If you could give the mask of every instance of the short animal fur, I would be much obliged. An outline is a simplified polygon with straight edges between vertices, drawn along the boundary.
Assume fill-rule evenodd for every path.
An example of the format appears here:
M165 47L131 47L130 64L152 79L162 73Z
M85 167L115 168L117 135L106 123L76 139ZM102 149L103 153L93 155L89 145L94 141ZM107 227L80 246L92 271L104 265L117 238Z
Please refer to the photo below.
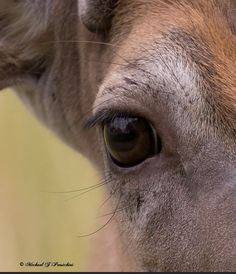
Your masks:
M66 142L90 159L104 178L109 178L106 188L111 194L111 212L118 207L125 209L116 213L112 222L100 233L99 260L103 264L95 264L95 270L182 271L236 271L236 64L236 0L65 0L0 0L0 89L13 86L21 99L36 116ZM96 126L85 130L83 124L94 114L108 109L136 113L152 122L162 141L162 150L159 154L130 169L117 168L107 156L100 127Z

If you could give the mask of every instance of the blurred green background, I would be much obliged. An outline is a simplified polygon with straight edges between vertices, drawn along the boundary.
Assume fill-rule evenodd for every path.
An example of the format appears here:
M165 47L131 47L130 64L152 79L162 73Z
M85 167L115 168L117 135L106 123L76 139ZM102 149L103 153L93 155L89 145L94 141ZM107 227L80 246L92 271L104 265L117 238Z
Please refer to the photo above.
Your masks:
M0 92L0 226L0 271L86 271L91 253L91 237L79 238L78 235L90 233L96 230L96 218L102 195L102 189L98 188L79 197L73 197L79 193L49 193L68 191L95 185L98 181L98 176L87 160L64 144L32 117L10 89ZM74 267L64 268L52 268L48 269L35 267L20 267L20 262L44 262L48 262L73 263Z

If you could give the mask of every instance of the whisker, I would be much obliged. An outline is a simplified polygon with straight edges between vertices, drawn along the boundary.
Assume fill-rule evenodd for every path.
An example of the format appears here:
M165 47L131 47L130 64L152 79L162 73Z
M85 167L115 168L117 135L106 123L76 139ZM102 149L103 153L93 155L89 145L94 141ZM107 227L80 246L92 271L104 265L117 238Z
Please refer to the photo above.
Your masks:
M98 207L101 208L111 199L111 197L115 195L118 189L120 189L120 186L117 187L113 190L111 192L108 198L105 199L105 201L103 201L103 203Z
M96 185L85 191L83 191L83 192L73 196L65 200L65 202L72 200L81 196L93 190L100 188L100 187L105 185L111 182L111 180L108 180L103 183Z
M88 234L76 236L79 238L91 236L97 233L107 226L112 220L117 212L117 210L119 207L119 206L121 199L121 194L120 196L115 209L112 215L105 224L100 227L100 228L93 232Z
M115 193L116 192L118 188L116 190L110 194L108 198L106 198L104 202L98 207L101 208L110 200L110 199Z
M70 44L71 43L77 43L88 44L101 45L108 46L114 48L119 48L122 46L115 44L100 41L84 40L55 40L53 41L42 42L39 44L45 44L62 43L66 43ZM133 65L136 69L137 68L143 72L144 72L153 76L156 77L156 75L155 75L150 72L139 67L135 64L132 63L126 59L121 55L117 53L118 52L111 49L113 53L114 53L120 58L132 67Z
M71 44L75 43L76 44L88 44L101 45L113 47L117 47L119 48L120 46L110 43L100 41L84 40L52 40L54 41L41 42L38 44L42 45L58 43L62 43L67 44L65 43Z
M114 213L112 212L108 213L106 213L97 217L96 218L96 219L104 217L109 216ZM119 212L123 211L123 210L131 208L132 207L124 207L122 208L118 208L116 212L118 213Z
M71 190L65 191L43 191L44 193L55 194L67 194L83 191L88 190L95 187L105 185L103 184L107 181L105 180L100 183L90 186L83 188Z
M45 193L54 194L67 194L83 191L88 190L92 188L97 187L104 185L103 183L101 183L91 186L83 188L73 190L65 191L48 191Z

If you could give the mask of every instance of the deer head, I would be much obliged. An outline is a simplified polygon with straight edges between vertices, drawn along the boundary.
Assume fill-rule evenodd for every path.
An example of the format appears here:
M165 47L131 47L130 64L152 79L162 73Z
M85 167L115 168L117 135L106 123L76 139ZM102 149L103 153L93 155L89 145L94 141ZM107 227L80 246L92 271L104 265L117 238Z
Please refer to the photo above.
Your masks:
M109 181L107 187L112 193L112 205L114 210L122 208L115 216L122 245L136 269L146 271L236 271L236 265L236 57L236 0L174 0L164 1L122 0L118 1L106 0L73 0L63 1L53 0L15 1L0 1L0 87L14 86L19 96L39 119L77 150L86 155Z

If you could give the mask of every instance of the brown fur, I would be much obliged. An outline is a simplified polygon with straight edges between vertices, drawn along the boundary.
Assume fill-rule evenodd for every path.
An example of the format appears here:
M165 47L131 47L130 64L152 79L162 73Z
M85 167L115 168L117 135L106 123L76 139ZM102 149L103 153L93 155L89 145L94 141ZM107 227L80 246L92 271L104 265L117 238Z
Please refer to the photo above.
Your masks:
M177 1L173 0L165 1L141 1L120 1L120 5L117 9L118 11L114 19L115 23L114 36L118 41L124 38L127 27L138 24L142 24L138 31L146 34L151 36L150 28L155 28L155 31L163 32L176 28L181 28L199 39L199 41L203 41L212 55L211 65L215 70L215 74L213 78L209 79L213 85L218 87L217 90L213 90L207 95L212 104L222 119L226 119L230 126L235 132L236 108L236 91L235 80L236 68L235 64L236 52L236 46L235 48L236 39L234 31L236 24L235 12L236 8L236 2L232 1L216 1L212 0L208 1L191 1L187 0ZM137 41L138 37L132 38L128 42ZM207 67L209 64L202 64ZM133 35L137 36L137 32Z

